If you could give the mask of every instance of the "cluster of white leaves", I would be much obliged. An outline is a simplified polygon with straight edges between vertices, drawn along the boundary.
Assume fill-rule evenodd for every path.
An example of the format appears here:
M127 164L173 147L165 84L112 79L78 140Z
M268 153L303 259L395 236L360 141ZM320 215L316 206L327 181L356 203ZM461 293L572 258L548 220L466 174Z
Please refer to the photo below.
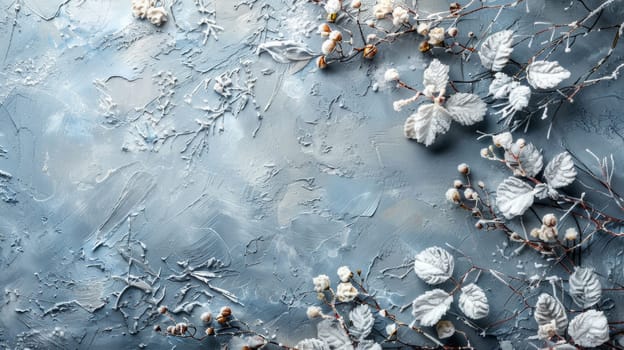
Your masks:
M528 107L531 95L531 90L528 86L522 85L517 81L503 72L497 72L489 87L489 94L493 96L493 98L505 100L507 101L494 107L503 107L496 113L501 115L501 119L506 119L508 123L509 123L514 114Z
M574 182L577 174L572 157L567 151L558 154L544 167L544 161L541 152L533 144L528 143L523 139L519 139L514 142L511 134L507 132L492 136L493 144L504 149L504 161L508 167L512 169L513 175L504 180L498 187L496 193L496 206L507 219L522 215L534 204L534 197L541 199L549 197L553 199L559 198L558 189L566 186ZM492 159L499 159L489 155L489 149L482 150L482 156ZM544 168L543 183L535 179ZM534 180L526 181L521 178L529 178ZM531 185L537 181L537 185Z
M435 58L424 72L423 82L424 88L423 94L433 100L433 104L424 104L419 107L416 113L412 114L406 121L404 127L405 136L428 146L432 144L438 135L448 131L453 120L463 125L471 125L483 120L486 112L486 105L477 95L468 93L459 93L452 95L447 101L444 96L449 78L449 67Z
M437 246L433 246L422 251L416 255L414 263L414 269L417 276L428 284L435 285L443 283L453 276L454 264L454 257L446 250ZM418 296L412 303L412 313L415 318L422 326L432 326L438 323L450 308L453 298L450 294L441 289L435 289ZM462 287L458 303L461 311L468 317L474 319L481 319L487 316L489 312L489 303L484 291L474 283ZM446 324L436 326L444 329L443 333L449 336L454 333L454 326ZM440 328L437 333L441 333Z

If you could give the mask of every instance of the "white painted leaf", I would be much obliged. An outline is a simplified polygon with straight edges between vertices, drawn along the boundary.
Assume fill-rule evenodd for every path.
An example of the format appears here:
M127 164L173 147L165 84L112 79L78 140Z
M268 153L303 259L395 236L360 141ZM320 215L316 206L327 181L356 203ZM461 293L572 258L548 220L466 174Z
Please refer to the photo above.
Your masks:
M570 277L569 282L569 293L575 304L584 309L591 307L601 301L602 293L601 284L592 268L580 268L576 268L574 272Z
M544 171L544 176L547 181L549 186L556 189L566 186L574 182L577 174L572 157L568 152L563 152L554 157L547 165Z
M317 334L318 338L324 340L328 345L330 350L354 350L353 346L347 334L346 333L337 322L326 319L317 324Z
M301 350L330 350L329 346L323 341L319 339L316 339L312 338L310 339L305 339L300 341L295 347L296 349Z
M568 329L568 333L572 338L575 344L585 347L597 347L603 344L609 340L609 327L607 319L602 311L590 310L577 315L571 322Z
M442 248L435 246L426 249L417 254L415 258L414 267L415 272L418 277L427 283L433 285L439 284L444 282L452 276L454 268L454 258L449 252Z
M350 322L351 320L352 325L349 329L350 334L355 337L359 339L363 339L367 337L371 332L374 324L374 318L372 314L368 305L359 305L352 310L349 314Z
M434 326L449 309L453 299L448 293L440 289L434 289L418 297L413 301L412 306L413 308L412 313L416 320L419 321L422 326Z
M434 59L430 64L424 71L423 83L424 87L431 86L431 93L439 92L446 88L449 78L449 66L441 63L438 59Z
M490 83L489 90L489 94L493 96L494 99L502 99L507 97L513 88L514 88L520 84L512 79L513 78L502 72L496 72L494 80Z
M441 320L443 321L439 321L436 325L436 331L439 339L445 339L450 337L454 334L456 330L453 323L451 321L445 320Z
M515 177L508 177L498 186L496 194L496 204L498 208L503 214L505 218L510 219L516 216L523 215L528 208L534 203L534 195L533 188L522 180Z
M471 283L461 288L462 293L459 298L459 308L468 317L476 320L484 318L489 314L489 305L487 297L482 289L474 283Z
M564 308L558 300L546 293L542 293L538 298L534 315L534 317L539 326L547 325L554 321L556 333L563 336L568 323L567 315Z
M382 350L382 349L381 345L371 340L364 340L360 342L359 343L356 349L357 350Z
M467 93L456 93L449 98L446 103L446 109L455 121L463 125L471 125L483 120L487 110L487 106L478 95Z
M535 61L529 65L527 69L527 80L531 86L537 89L547 89L555 87L564 80L570 77L571 73L566 69L559 65L558 61Z
M513 40L513 31L509 30L504 30L491 35L482 43L481 48L478 53L481 60L482 65L486 68L492 71L501 71L507 63L513 50L512 44Z
M303 43L287 40L285 41L271 41L259 45L256 52L259 54L264 51L268 52L274 60L280 63L290 63L294 61L307 61L319 55L307 48Z
M404 125L404 132L406 137L413 139L428 146L434 142L438 134L445 134L449 129L452 121L451 117L446 109L436 104L426 104L419 107L416 113L410 116L406 121Z
M528 86L520 85L516 85L511 91L509 95L509 103L512 109L516 111L519 111L525 108L529 105L531 94L531 90Z
M543 167L543 157L540 150L538 150L531 142L521 147L515 142L510 149L505 154L505 160L516 167L514 170L514 175L519 176L535 177L540 172Z

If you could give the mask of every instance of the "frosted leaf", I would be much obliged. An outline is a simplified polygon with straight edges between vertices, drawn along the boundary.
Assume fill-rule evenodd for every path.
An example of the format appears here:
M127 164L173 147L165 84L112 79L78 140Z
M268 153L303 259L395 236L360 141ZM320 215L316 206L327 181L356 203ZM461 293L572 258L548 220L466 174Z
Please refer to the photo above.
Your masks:
M478 53L481 60L482 65L486 68L492 71L501 71L507 63L513 50L512 44L513 38L513 31L509 30L503 30L505 31L498 32L491 35L482 43L481 48Z
M498 208L503 214L505 218L510 219L516 216L523 215L528 208L533 204L534 198L533 188L523 181L515 177L507 177L498 187L496 193L496 204Z
M424 71L423 84L425 86L431 86L431 92L434 93L439 92L445 89L449 79L449 66L441 63L438 59L434 59L430 64Z
M433 285L443 283L451 277L454 269L454 258L449 252L442 248L436 246L432 246L422 251L416 255L414 265L415 272L418 277L427 283Z
M447 311L448 311L453 300L453 297L443 290L439 289L434 289L418 297L413 301L412 306L413 308L412 313L416 320L418 320L422 326L432 326L436 324Z
M456 93L447 100L446 107L447 110L453 119L457 122L463 125L471 125L476 123L482 121L486 113L487 107L478 95L467 93Z
M502 99L507 97L513 88L514 88L520 84L512 79L513 78L502 72L497 72L495 75L495 79L490 83L489 90L489 94L493 96L494 99Z
M531 91L529 87L523 85L519 85L514 87L511 91L509 95L509 103L511 107L514 111L519 111L527 107L529 103L531 95Z
M447 320L441 320L443 321L439 321L436 325L436 331L439 339L445 339L451 337L455 332L455 328L452 322Z
M534 194L536 198L540 199L544 199L548 197L549 195L549 188L547 184L541 183L539 184L537 184L534 189Z
M381 345L371 340L364 340L359 343L356 349L357 350L382 350L382 349Z
M564 308L559 301L550 295L545 293L544 293L539 296L536 306L534 317L539 326L548 325L554 321L555 329L558 335L563 335L568 324L568 320Z
M544 171L544 176L547 181L549 186L556 189L566 186L574 182L577 174L572 157L568 152L563 152L554 157L547 165Z
M471 283L461 288L462 293L459 298L459 308L468 317L476 320L484 318L489 314L489 307L488 300L484 292L480 287L473 283Z
M510 164L518 166L514 171L514 175L519 176L535 177L540 172L543 167L543 157L540 150L538 150L531 142L521 147L517 143L512 145L511 149L505 153L505 160Z
M290 63L294 61L306 61L318 56L302 43L288 40L286 41L271 41L259 45L257 49L257 55L264 51L268 52L274 60L280 63Z
M436 104L427 104L425 105L421 105L415 114L411 115L406 121L404 125L404 132L406 137L413 139L428 146L434 142L438 134L445 134L449 129L452 121L451 117L446 109Z
M566 69L560 66L557 61L535 61L529 65L527 69L527 80L531 86L537 89L547 89L555 87L564 80L570 77L570 72Z
M601 301L602 293L601 284L593 270L589 268L584 268L576 268L574 272L570 277L569 282L569 293L575 304L584 309L591 307Z
M597 347L603 344L609 340L609 327L607 319L602 311L590 310L577 315L571 322L568 329L568 333L572 338L575 344L585 347Z
M324 341L317 339L312 339L314 338L310 339L305 339L300 341L295 347L296 349L301 350L330 350L329 346Z
M361 305L356 307L349 313L349 317L352 325L349 329L350 334L355 337L359 339L363 339L367 337L371 332L374 324L374 318L372 314L368 305Z
M330 350L354 350L353 346L346 332L342 329L338 323L330 320L322 320L317 326L317 334L318 338L323 339L327 344Z

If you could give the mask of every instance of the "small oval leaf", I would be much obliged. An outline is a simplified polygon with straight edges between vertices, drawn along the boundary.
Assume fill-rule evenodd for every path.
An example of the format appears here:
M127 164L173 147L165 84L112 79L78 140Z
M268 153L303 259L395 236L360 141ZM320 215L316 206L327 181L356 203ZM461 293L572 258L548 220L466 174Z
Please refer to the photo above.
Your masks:
M534 191L532 187L520 179L513 177L507 177L498 187L496 193L496 205L501 212L507 219L511 219L516 216L523 215L529 207L533 206L534 198Z
M544 176L550 187L555 188L553 189L564 187L574 182L577 174L572 156L567 152L563 152L554 157L547 165L544 171Z
M558 335L563 335L568 324L568 320L563 306L559 301L547 293L544 293L539 296L536 306L534 317L539 326L544 326L549 324L554 321L555 329Z
M510 56L513 51L512 43L513 41L513 31L509 30L504 30L491 35L482 43L481 48L478 53L482 64L486 69L493 71L498 71L502 70L509 60Z
M547 89L555 87L564 80L570 77L571 73L566 69L559 65L558 61L535 61L527 67L527 80L531 86L537 89Z

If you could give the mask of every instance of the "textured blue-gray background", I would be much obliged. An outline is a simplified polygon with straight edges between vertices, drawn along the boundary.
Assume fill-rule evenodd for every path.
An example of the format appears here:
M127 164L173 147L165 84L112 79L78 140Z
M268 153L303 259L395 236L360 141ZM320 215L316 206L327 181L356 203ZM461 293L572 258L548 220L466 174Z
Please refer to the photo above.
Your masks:
M0 348L156 348L209 346L155 335L150 326L165 321L155 314L155 305L181 306L177 316L197 323L200 312L231 304L235 314L256 329L290 344L315 334L314 322L305 319L305 307L316 303L311 277L324 272L334 279L336 267L346 264L369 275L370 287L386 307L396 310L429 288L411 273L402 279L382 275L381 269L406 263L422 248L449 243L473 257L476 264L519 276L546 275L543 259L528 250L513 258L502 234L475 231L472 219L443 200L445 190L457 176L456 164L467 161L475 175L493 187L506 175L502 168L479 158L479 150L488 143L476 140L478 130L494 132L500 129L493 114L484 123L468 128L456 125L430 149L404 139L402 128L409 111L393 112L392 101L409 96L380 82L386 68L397 67L406 81L419 86L423 70L434 55L452 66L451 79L461 80L481 71L474 57L467 65L441 51L419 54L415 35L383 49L372 62L358 60L318 72L312 63L292 75L293 67L274 62L268 55L255 55L257 45L267 40L294 39L318 50L321 40L314 31L324 15L322 9L302 1L205 2L208 12L191 0L165 1L174 16L161 29L132 17L129 0L1 0L0 19L0 170L11 174L0 179ZM586 89L558 114L549 140L546 136L550 119L534 118L526 137L544 149L547 158L567 147L589 163L586 147L603 156L612 153L622 166L622 82L615 81ZM539 30L536 21L567 23L586 12L578 2L528 0L529 14L524 6L504 11L493 29L512 27L525 34ZM612 31L577 39L571 54L555 56L576 77L604 55L614 35ZM622 281L621 241L600 237L586 252L583 262L614 282ZM491 321L522 306L489 277L480 279L492 303ZM520 320L500 328L501 338L515 340L517 348L529 347L524 339L537 328L526 314ZM484 29L496 11L484 11L459 24L463 34ZM212 90L216 78L229 73L237 87L227 99ZM600 18L605 25L617 23L624 16L624 5L618 0ZM214 273L209 285L196 279L178 278L187 266ZM469 335L478 348L497 348L495 336L483 338L469 329ZM441 11L449 5L444 1L419 1L421 11ZM216 21L223 29L205 40L203 18ZM620 49L605 67L613 69L623 56ZM523 45L515 53L520 61L532 50ZM611 309L609 319L621 319L622 310ZM460 258L456 270L463 271L469 264ZM474 86L482 94L488 84ZM400 318L410 322L409 309ZM585 1L594 8L600 1Z

